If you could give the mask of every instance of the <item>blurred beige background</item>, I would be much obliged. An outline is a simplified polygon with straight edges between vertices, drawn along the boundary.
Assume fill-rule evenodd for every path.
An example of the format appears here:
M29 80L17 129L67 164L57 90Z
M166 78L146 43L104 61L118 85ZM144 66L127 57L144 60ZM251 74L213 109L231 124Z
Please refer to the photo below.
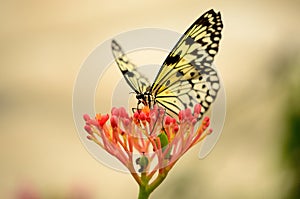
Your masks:
M1 66L0 85L0 198L15 198L16 194L25 189L33 190L45 198L66 198L73 194L86 194L92 198L136 198L138 187L130 175L111 170L94 160L84 148L77 135L72 116L72 92L74 81L82 63L89 54L99 43L121 32L138 28L149 27L165 28L183 33L195 19L210 8L221 11L224 24L223 36L216 62L224 79L227 95L227 117L222 136L212 153L203 160L198 160L197 155L199 148L195 148L179 161L166 180L153 194L152 198L282 198L289 189L288 172L281 165L281 142L283 134L282 113L287 88L283 85L289 80L275 77L285 71L285 62L280 62L282 57L291 57L292 62L299 63L300 25L300 2L296 0L284 1L224 1L220 3L211 3L210 1L182 0L119 1L0 1L0 8L0 45L0 62ZM299 82L299 76L293 75L294 81Z

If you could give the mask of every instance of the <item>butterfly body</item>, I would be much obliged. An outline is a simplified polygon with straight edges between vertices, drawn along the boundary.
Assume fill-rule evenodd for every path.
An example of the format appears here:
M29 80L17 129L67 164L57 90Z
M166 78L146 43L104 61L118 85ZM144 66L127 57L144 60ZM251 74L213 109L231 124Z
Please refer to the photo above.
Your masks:
M221 38L221 31L223 27L220 13L216 13L210 9L195 21L179 40L162 65L152 85L146 77L139 73L136 67L127 57L118 43L112 39L112 51L116 61L128 85L135 91L138 102L138 106L142 104L151 108L155 103L164 107L168 115L176 118L180 110L188 108L192 108L197 104L201 104L202 107L200 117L205 113L216 98L220 85L218 75L216 71L212 66L214 58L218 51L219 42Z
M138 100L138 104L137 104L139 107L139 104L143 104L145 106L152 107L154 101L154 97L152 96L151 92L147 91L143 93L136 93L136 99Z

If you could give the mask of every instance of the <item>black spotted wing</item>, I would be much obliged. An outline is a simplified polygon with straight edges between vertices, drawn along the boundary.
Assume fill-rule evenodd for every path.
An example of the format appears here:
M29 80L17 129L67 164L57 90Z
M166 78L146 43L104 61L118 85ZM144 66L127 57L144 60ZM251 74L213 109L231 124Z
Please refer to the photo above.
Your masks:
M124 76L127 83L137 94L142 94L146 92L146 90L150 88L151 84L150 84L148 79L140 73L137 71L136 67L127 57L123 51L120 45L114 40L113 39L111 44L113 55L117 64L123 75Z
M216 71L212 67L212 63L216 54L217 54L223 26L220 13L216 13L212 10L209 10L193 23L180 39L166 59L161 68L150 90L156 102L166 108L168 114L176 118L179 111L189 107L192 108L199 102L202 106L200 118L208 109L216 97L220 87L219 79Z

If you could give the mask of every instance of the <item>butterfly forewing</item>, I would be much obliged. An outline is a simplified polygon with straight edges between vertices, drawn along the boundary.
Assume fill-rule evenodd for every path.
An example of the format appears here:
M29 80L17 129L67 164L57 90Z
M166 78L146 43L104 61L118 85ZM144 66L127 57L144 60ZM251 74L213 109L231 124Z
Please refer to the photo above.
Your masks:
M122 73L125 78L126 81L131 88L138 94L143 93L147 91L147 89L149 90L150 85L149 80L140 73L137 71L136 67L127 57L118 43L114 40L111 42L113 55L118 66Z
M215 13L212 9L204 14L197 20L192 25L184 34L175 46L164 62L152 86L150 91L154 97L155 101L166 108L168 114L172 116L176 116L180 110L187 108L192 108L199 102L202 106L201 116L206 112L216 97L220 86L219 79L216 71L212 67L213 60L218 51L219 42L221 38L221 31L223 26L220 13Z

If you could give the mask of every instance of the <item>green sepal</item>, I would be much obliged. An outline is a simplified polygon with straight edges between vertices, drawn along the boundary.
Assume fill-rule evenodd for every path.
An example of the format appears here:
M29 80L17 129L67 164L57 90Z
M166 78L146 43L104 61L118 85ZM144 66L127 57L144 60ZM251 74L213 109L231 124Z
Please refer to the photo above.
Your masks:
M163 129L160 134L159 133L158 137L160 140L162 151L163 152L165 151L169 144L169 141L165 131ZM165 157L165 159L170 159L171 157L171 147Z
M165 132L166 131L162 131L158 136L158 137L160 140L161 147L163 152L164 152L164 151L168 145L169 143L168 137L167 136Z

